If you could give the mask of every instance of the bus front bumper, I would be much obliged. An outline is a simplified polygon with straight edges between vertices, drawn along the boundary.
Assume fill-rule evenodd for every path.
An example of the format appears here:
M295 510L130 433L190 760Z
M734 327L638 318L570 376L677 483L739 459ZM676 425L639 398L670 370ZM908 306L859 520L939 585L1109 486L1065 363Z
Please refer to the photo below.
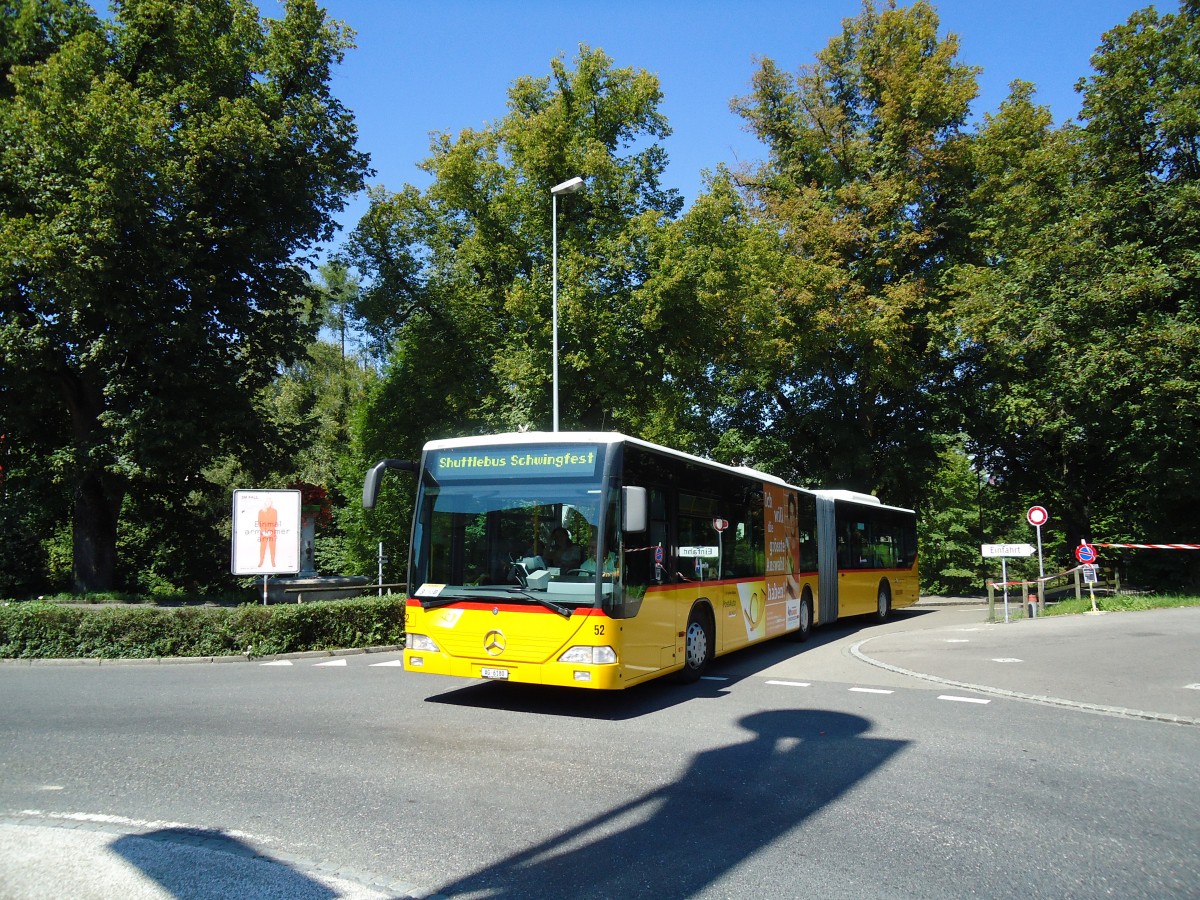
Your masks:
M535 663L517 663L499 660L458 659L436 652L404 650L404 667L407 671L473 679L611 690L625 688L620 665L615 664L592 665L557 662Z

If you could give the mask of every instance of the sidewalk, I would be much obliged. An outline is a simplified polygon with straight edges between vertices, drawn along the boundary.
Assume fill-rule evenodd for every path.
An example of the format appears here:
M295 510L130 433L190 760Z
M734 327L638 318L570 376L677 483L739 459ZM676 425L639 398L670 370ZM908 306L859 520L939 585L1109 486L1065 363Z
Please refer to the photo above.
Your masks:
M921 596L915 606L923 608L936 607L955 607L986 606L987 602L986 596L976 597L965 597L929 595Z
M887 632L855 644L852 652L861 660L896 672L965 689L1095 712L1200 726L1200 607L1023 619L1015 618L1009 623L958 625L927 630Z

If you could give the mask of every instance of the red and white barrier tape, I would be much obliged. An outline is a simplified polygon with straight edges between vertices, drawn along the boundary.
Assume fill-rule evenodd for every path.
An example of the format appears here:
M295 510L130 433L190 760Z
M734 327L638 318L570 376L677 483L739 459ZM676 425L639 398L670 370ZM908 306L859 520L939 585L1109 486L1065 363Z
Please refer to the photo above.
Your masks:
M1199 550L1200 550L1200 544L1147 544L1125 543L1103 543L1097 542L1093 545L1097 547L1120 548L1147 549Z

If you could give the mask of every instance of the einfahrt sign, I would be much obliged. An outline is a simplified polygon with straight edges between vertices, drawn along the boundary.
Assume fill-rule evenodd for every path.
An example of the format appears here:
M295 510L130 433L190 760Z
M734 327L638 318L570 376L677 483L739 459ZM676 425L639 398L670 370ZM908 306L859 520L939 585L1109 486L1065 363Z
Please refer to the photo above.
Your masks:
M1026 557L1031 556L1036 549L1031 545L1024 542L1019 544L984 544L981 548L981 555L985 558L1003 558Z

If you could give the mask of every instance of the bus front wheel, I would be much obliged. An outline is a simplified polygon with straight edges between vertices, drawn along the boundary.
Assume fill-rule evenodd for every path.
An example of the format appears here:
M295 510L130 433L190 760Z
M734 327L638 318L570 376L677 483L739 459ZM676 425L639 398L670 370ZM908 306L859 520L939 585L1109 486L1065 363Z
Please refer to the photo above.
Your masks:
M678 680L683 683L690 683L699 679L707 669L714 655L714 629L707 611L702 606L694 606L690 614L685 634L684 667L678 674Z
M884 622L888 620L891 612L891 597L890 588L887 581L881 581L878 591L876 618L878 622Z

